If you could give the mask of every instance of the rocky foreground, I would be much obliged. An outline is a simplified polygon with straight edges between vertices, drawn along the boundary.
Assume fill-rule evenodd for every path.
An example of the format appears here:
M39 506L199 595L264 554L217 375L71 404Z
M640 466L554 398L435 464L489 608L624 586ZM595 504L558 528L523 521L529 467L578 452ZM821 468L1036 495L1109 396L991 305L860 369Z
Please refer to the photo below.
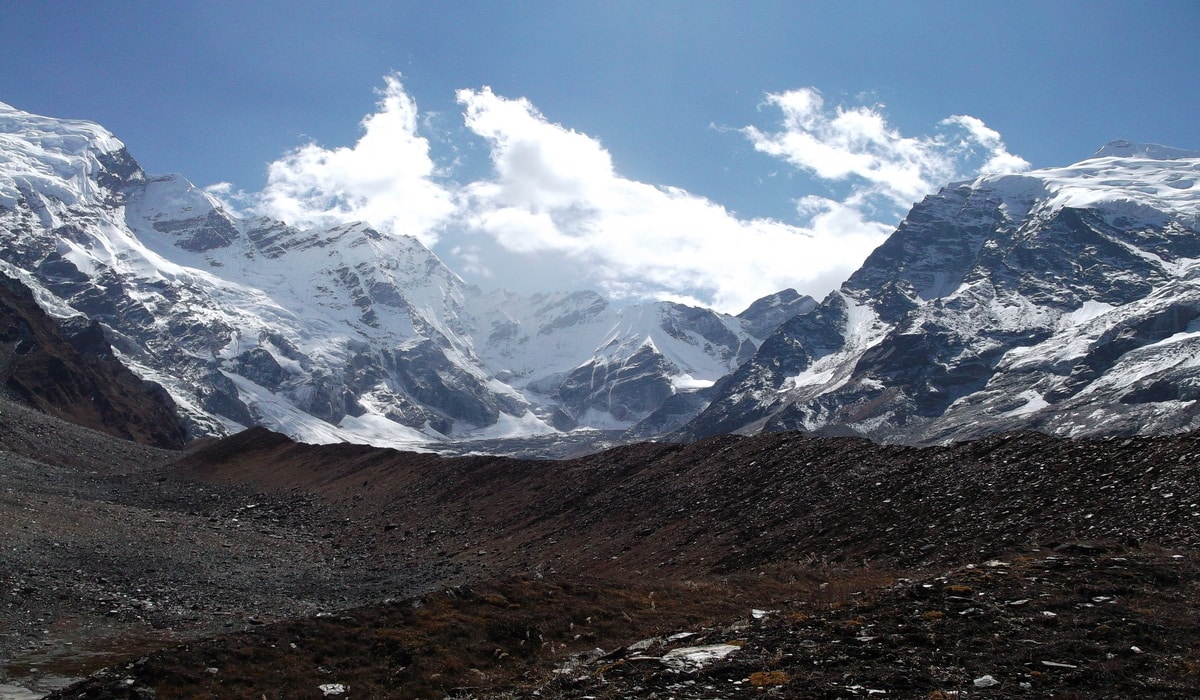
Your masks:
M57 687L54 697L697 697L1190 697L1200 685L1200 502L1200 441L1193 436L1074 442L1033 434L1010 434L943 448L882 447L865 441L784 434L717 438L688 445L643 444L568 461L542 462L486 457L445 458L348 445L311 447L260 429L183 453L136 446L3 403L0 466L0 697L36 697Z

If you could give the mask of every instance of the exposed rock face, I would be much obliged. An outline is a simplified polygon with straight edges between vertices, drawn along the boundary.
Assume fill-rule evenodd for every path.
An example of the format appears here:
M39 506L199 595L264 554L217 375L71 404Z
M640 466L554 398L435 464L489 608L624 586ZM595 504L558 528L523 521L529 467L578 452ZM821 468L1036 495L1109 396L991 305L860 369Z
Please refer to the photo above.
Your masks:
M692 436L738 431L798 429L831 433L858 433L878 440L923 443L968 438L1005 429L1034 428L1067 436L1175 432L1200 426L1196 400L1197 372L1191 359L1199 348L1194 321L1200 314L1199 154L1126 145L1070 167L1009 176L990 176L948 187L916 205L898 229L845 284L812 312L787 321L761 345L755 358L724 381L710 406L686 430Z
M602 361L592 362L573 371L559 389L559 395L563 400L563 409L573 416L584 417L588 410L597 410L609 414L617 421L627 421L635 417L645 416L663 404L673 393L665 360L651 344L645 344L619 364L612 364Z
M178 449L184 445L186 434L175 414L173 401L161 387L143 381L116 360L98 322L76 323L73 333L62 328L37 305L30 290L16 280L0 274L0 378L6 391L17 400L56 416L120 437L155 446Z

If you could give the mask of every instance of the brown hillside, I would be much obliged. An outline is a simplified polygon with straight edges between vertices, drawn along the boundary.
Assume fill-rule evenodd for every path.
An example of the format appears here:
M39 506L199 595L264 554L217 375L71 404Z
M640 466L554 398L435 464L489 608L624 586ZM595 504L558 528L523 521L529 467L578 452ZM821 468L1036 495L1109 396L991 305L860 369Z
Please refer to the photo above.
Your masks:
M781 434L718 437L688 445L646 444L627 446L571 461L545 462L486 457L453 458L344 445L302 446L256 428L179 462L180 472L202 479L290 493L299 490L346 509L350 521L335 537L363 542L383 558L437 551L467 566L474 561L505 572L564 571L622 577L717 574L771 568L786 562L819 560L896 567L925 566L995 555L1017 548L1099 538L1177 546L1200 546L1193 500L1200 490L1200 441L1193 436L1102 441L1069 441L1032 433L1005 435L944 448L884 447L862 440Z
M0 381L11 397L52 415L119 437L154 446L175 449L183 448L187 436L175 413L174 404L165 391L138 378L114 357L99 325L94 323L68 338L58 324L38 306L28 288L16 280L0 275Z

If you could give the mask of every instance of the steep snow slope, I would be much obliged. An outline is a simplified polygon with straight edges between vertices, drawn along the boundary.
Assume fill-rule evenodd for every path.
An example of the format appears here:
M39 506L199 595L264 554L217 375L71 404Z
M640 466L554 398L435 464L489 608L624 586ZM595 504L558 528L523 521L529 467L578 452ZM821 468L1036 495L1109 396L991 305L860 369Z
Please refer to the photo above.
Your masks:
M237 217L180 175L147 176L117 139L96 124L39 117L0 104L0 268L34 288L40 304L59 317L84 316L100 321L120 357L142 376L162 384L174 397L193 435L222 433L258 423L310 442L349 440L412 448L446 441L544 434L561 430L633 427L673 397L707 388L751 355L763 335L790 314L808 310L813 301L787 294L742 319L664 302L617 308L590 292L523 297L498 291L486 294L464 282L414 238L384 235L362 224L304 231L270 219Z
M732 375L707 410L687 429L690 434L789 428L859 433L883 440L921 443L963 438L1004 429L1035 428L1066 435L1086 435L1167 432L1200 427L1195 356L1200 305L1200 153L1116 141L1081 163L1015 175L989 176L949 186L915 206L898 229L843 286L811 313L791 319L762 344L755 358Z

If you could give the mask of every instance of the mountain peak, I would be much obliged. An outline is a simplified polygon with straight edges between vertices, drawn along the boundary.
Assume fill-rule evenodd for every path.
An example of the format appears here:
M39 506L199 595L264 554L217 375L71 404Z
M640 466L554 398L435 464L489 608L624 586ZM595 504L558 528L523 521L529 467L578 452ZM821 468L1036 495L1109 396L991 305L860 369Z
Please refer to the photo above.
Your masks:
M1094 158L1112 157L1131 158L1142 158L1154 160L1175 160L1189 158L1200 158L1200 151L1189 150L1149 143L1137 143L1122 139L1115 139L1096 151Z
M110 153L124 149L124 144L105 128L91 121L48 117L30 113L0 102L0 137L7 137L4 144L7 150L22 144L33 144L41 147L52 153L56 152L62 155L81 155L88 151L99 153ZM18 141L10 137L19 137Z
M0 206L11 208L29 191L36 191L64 203L72 205L94 196L105 196L95 185L110 189L121 180L139 176L140 168L126 152L124 144L105 128L95 123L83 120L61 119L32 114L0 103Z
M875 440L930 443L976 437L987 432L1029 428L1069 436L1183 432L1200 426L1194 367L1181 359L1196 356L1199 291L1195 262L1200 256L1200 178L1189 152L1160 146L1114 141L1094 158L1068 166L986 177L947 188L916 205L898 228L837 291L807 314L790 319L762 343L756 356L719 383L707 408L683 430L686 437L764 430L853 431Z

